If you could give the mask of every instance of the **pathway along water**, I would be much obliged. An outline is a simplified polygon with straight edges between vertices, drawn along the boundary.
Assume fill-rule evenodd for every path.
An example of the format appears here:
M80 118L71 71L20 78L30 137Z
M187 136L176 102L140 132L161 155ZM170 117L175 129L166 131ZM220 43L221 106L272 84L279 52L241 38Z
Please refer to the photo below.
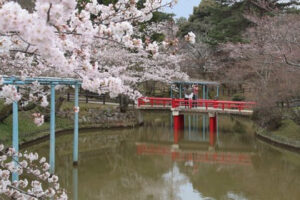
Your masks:
M179 141L179 145L173 145L173 134L170 124L170 117L168 113L145 113L145 126L139 128L91 131L81 132L79 137L80 161L78 168L72 168L72 135L65 135L57 138L56 149L56 172L60 178L61 186L67 189L70 199L79 200L188 200L215 199L227 199L242 200L246 199L265 200L295 200L300 199L300 158L299 154L277 149L255 139L254 132L251 128L251 123L244 119L225 117L219 117L219 136L217 142L217 148L209 152L208 134L203 135L202 121L201 116L185 116L186 127L183 138ZM41 155L48 156L49 142L43 142L29 148L33 151L38 151Z

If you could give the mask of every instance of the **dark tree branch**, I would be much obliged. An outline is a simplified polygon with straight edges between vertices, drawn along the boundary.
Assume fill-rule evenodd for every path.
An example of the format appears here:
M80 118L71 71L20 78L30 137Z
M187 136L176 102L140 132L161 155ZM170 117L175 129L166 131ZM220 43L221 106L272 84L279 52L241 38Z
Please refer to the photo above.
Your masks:
M25 192L25 191L11 185L7 185L7 187L20 192L21 193L34 198L38 199L42 199L44 198L40 198L34 195L30 194L27 192Z
M32 52L28 52L27 50L11 49L10 52L18 52L30 55L32 55L41 56L35 52L36 51Z
M287 55L283 55L285 60L286 64L296 67L300 67L300 64L296 63L290 62L286 56Z
M49 8L47 12L47 23L51 22L50 21L50 14L52 6L52 3L50 3Z

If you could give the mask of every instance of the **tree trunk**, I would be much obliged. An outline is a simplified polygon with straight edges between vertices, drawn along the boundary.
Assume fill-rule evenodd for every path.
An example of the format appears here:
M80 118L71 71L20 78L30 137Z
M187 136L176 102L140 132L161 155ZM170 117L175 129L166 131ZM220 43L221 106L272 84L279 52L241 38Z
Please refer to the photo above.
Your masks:
M128 110L129 100L128 96L122 94L120 95L119 96L120 110L120 112L124 113Z

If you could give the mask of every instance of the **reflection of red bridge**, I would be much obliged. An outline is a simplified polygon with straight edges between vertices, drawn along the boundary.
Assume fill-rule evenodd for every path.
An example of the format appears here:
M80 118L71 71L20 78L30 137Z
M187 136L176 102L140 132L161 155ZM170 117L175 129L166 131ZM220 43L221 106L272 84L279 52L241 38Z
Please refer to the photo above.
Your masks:
M220 164L243 165L252 165L251 157L251 153L247 153L225 152L215 152L199 151L179 150L181 149L172 148L172 146L168 146L153 144L137 143L137 155L154 155L171 156L172 160L177 161L182 161L184 162L188 161L192 161L195 163L201 163Z

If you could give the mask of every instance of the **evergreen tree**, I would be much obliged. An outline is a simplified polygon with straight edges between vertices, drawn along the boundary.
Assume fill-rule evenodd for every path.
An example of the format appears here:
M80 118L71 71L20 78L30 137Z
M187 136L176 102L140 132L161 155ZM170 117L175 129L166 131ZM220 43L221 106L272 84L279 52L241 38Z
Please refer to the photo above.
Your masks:
M285 3L279 0L267 0L263 1L257 0L244 0L240 1L228 0L202 0L198 7L195 7L193 14L189 18L187 22L180 25L179 35L182 36L186 35L189 31L193 31L202 41L213 45L217 45L221 43L232 42L245 42L246 40L242 36L243 31L250 26L253 25L245 16L245 14L254 14L260 16L269 15L273 15L281 11L289 12L297 10L297 8L292 6L300 5L300 1L292 1Z

